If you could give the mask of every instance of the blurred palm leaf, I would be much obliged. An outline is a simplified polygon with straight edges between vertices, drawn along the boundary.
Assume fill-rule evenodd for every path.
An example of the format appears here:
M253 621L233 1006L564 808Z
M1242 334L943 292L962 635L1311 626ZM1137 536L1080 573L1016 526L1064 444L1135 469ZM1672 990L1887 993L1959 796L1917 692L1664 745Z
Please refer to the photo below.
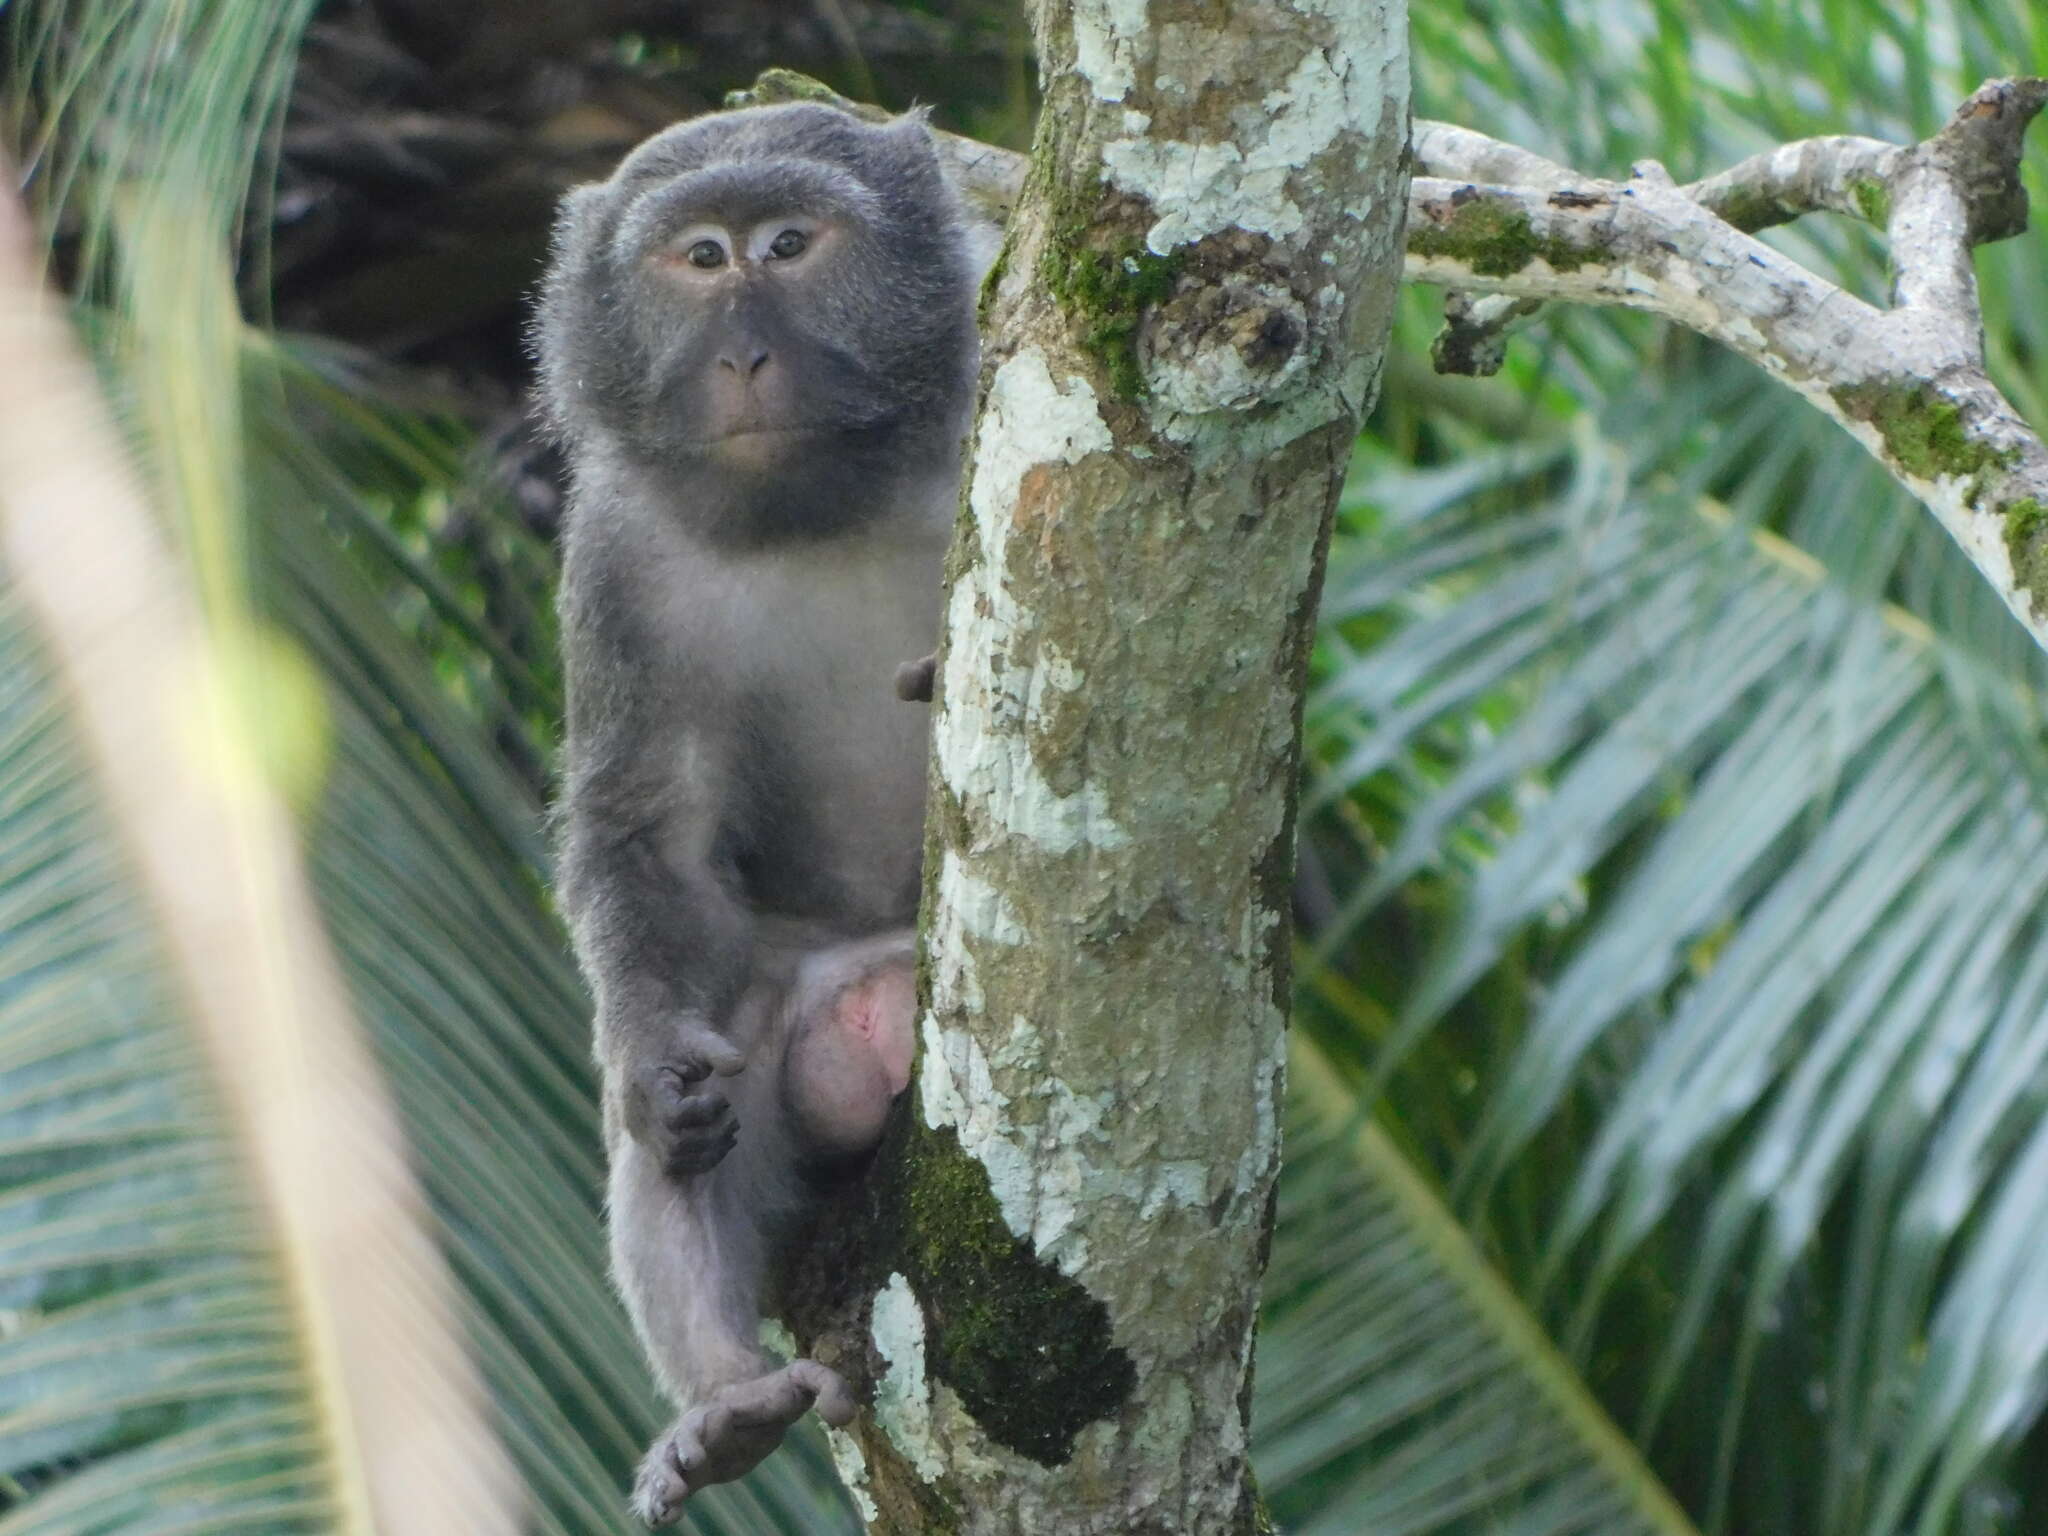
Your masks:
M0 1371L0 1531L287 1530L328 1528L302 1409L307 1362L280 1299L206 1082L164 983L149 932L66 739L62 706L0 592L0 787L0 1049L7 1054L0 1220L7 1224ZM602 1174L583 999L531 862L538 808L401 641L324 522L335 489L284 450L315 407L286 363L251 435L281 450L255 456L257 595L321 672L332 720L334 758L309 827L311 862L330 930L403 1111L448 1256L466 1292L462 1319L535 1509L536 1531L625 1531L621 1487L657 1418L635 1345L605 1282L598 1205ZM695 1508L696 1529L728 1533L843 1528L849 1520L814 1444L735 1490L721 1490Z

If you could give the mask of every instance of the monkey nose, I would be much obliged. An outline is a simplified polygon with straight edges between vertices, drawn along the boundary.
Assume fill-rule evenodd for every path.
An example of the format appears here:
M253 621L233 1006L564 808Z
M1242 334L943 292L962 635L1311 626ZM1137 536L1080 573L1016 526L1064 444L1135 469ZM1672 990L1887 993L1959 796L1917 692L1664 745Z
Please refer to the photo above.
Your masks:
M769 359L769 353L765 348L751 345L742 345L721 351L718 358L719 365L730 370L744 379L749 379L758 372Z

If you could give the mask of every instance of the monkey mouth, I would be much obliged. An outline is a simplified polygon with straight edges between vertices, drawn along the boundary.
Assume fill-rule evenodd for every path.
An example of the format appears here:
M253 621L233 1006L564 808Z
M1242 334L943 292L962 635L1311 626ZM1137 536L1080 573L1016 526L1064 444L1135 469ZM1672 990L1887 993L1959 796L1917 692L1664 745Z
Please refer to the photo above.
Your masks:
M704 439L702 446L713 448L739 440L760 438L779 439L796 439L822 435L830 429L806 425L761 425L752 424L732 428Z
M748 422L703 435L686 445L695 453L714 458L753 458L787 446L824 439L850 443L887 434L893 422L828 424L813 422L773 424L758 422Z
M825 429L806 425L781 425L747 424L707 437L693 446L702 457L731 469L747 472L770 472L789 467L792 453L804 445L827 434Z

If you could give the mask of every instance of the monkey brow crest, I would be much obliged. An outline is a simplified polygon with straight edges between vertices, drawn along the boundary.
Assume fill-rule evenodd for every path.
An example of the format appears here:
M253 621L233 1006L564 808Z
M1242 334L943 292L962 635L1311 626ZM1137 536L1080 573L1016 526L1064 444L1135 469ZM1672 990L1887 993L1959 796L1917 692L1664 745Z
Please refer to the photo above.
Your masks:
M881 197L848 170L818 161L786 158L773 160L729 160L688 171L650 187L634 199L620 232L650 235L665 227L696 219L714 220L736 227L792 213L851 215L871 224L881 221L885 212Z

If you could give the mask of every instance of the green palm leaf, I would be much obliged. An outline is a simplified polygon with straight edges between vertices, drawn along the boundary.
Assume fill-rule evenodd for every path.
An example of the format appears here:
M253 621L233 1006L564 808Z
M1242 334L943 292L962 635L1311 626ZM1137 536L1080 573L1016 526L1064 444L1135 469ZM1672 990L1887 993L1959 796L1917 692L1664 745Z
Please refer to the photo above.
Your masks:
M1254 1414L1256 1464L1269 1504L1286 1529L1304 1536L1443 1536L1470 1531L1545 1536L1597 1531L1606 1536L1690 1536L1694 1529L1450 1212L1381 1128L1359 1115L1357 1093L1318 1046L1298 1034L1290 1055L1289 1152L1269 1273Z
M1333 972L1311 973L1300 1019L1350 1078L1385 1084L1392 1139L1445 1179L1455 1210L1664 1477L1710 1528L1847 1533L2028 1531L2042 1518L2048 1318L2040 1111L2048 1096L2048 840L2043 660L1929 524L1844 439L1738 364L1625 319L1557 313L1509 355L1510 390L1420 385L1390 397L1381 428L1434 469L1369 459L1330 580L1304 836L1335 891L1315 952L1385 1008L1332 1007ZM1977 78L2041 63L2040 17L1994 0L1936 13L1718 3L1635 13L1593 6L1519 12L1484 31L1456 12L1416 11L1420 111L1474 124L1607 174L1654 150L1684 177L1805 132L1923 133ZM2035 240L1982 254L1990 351L2008 389L2040 415L2033 371L2048 283ZM1867 294L1882 295L1882 261L1860 230L1811 220L1774 236ZM1319 1370L1370 1398L1374 1357L1333 1346ZM1338 1222L1282 1237L1275 1282L1291 1242L1336 1243ZM1594 428L1553 385L1596 403Z
M1318 798L1365 794L1396 834L1320 943L1341 954L1371 911L1399 889L1445 914L1376 1060L1402 1102L1404 1052L1454 1024L1470 990L1535 940L1548 953L1506 1050L1489 1056L1455 1144L1458 1199L1485 1230L1510 1217L1532 1240L1512 1261L1584 1361L1610 1351L1651 1363L1615 1395L1718 1511L1748 1508L1733 1474L1749 1457L1784 1456L1786 1403L1752 1413L1751 1398L1815 1369L1827 1399L1789 1412L1822 1469L1802 1529L1951 1529L1962 1500L2032 1422L2048 1379L2048 1257L2018 1235L2048 1229L2048 1183L2032 1176L2048 1039L2048 835L2037 698L2023 686L1984 676L1967 654L1817 578L1809 564L1693 499L1625 489L1608 499L1584 488L1622 462L1603 442L1583 438L1540 474L1502 455L1494 484L1476 492L1469 462L1448 500L1418 496L1413 472L1391 470L1390 505L1426 507L1421 517L1383 516L1353 552L1365 574L1332 582L1331 622L1391 630L1326 682L1311 718L1332 766ZM1667 1319L1642 1341L1647 1265L1668 1289ZM1380 580L1386 568L1428 569L1429 583L1394 597ZM1855 1259L1829 1252L1830 1230L1854 1204ZM1678 1403L1715 1402L1714 1424L1669 1424ZM1530 1166L1537 1146L1573 1149L1554 1177ZM1813 1337L1784 1345L1784 1315L1796 1306ZM1481 725L1476 699L1508 709ZM1498 521L1505 546L1475 536Z

